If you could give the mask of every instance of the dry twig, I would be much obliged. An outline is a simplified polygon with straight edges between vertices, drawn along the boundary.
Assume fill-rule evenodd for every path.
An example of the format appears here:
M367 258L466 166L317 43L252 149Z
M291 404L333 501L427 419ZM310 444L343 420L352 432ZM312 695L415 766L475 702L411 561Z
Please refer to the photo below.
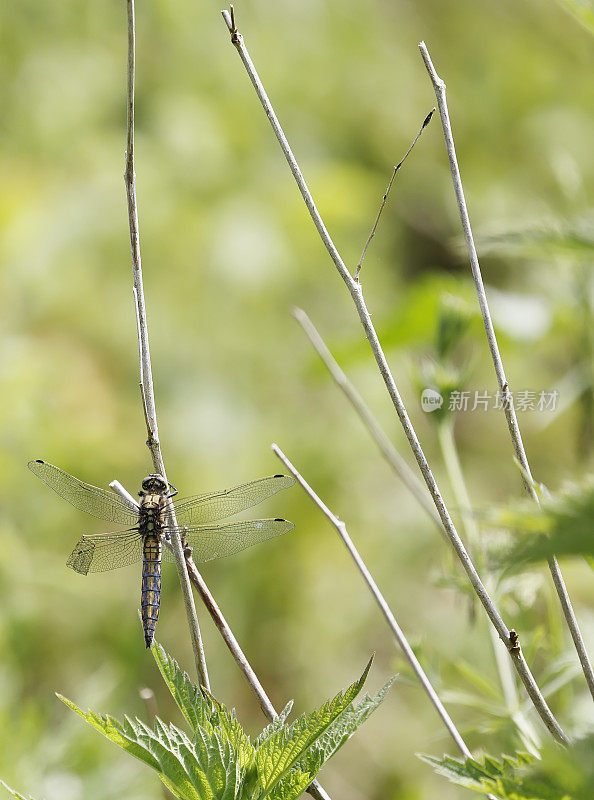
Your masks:
M348 533L345 523L336 516L319 497L279 447L273 443L272 450L296 479L304 490L336 529L378 605L394 636L410 665L451 736L464 757L471 757L471 753L428 678L389 606L360 555Z
M562 743L567 744L569 740L548 706L520 650L510 646L510 632L481 580L475 567L452 521L399 392L380 343L364 299L361 284L352 277L326 228L265 90L245 46L242 35L238 32L234 16L229 11L222 11L223 16L231 35L231 41L238 52L283 152L316 228L338 272L350 293L375 359L405 433L437 510L446 533L474 589L499 636L506 646L516 669L541 719L553 736Z
M148 437L147 444L151 453L154 469L167 480L159 439L154 394L146 312L143 288L134 164L134 99L135 77L135 27L134 0L127 0L128 46L127 85L127 138L125 178L133 270L133 286L139 341L140 375L140 385ZM179 533L174 529L171 538L189 626L197 672L201 685L209 689L209 681L202 640ZM169 511L174 527L176 522L172 504L170 503Z
M472 231L457 159L447 104L445 83L438 75L434 67L425 43L421 41L419 48L436 95L458 208L468 252L474 282L496 375L503 402L503 407L514 451L523 473L525 488L535 502L539 505L539 499L534 487L530 468L516 415L513 399L506 376L490 312ZM557 559L553 556L547 561L564 615L590 691L594 699L594 673L571 601Z

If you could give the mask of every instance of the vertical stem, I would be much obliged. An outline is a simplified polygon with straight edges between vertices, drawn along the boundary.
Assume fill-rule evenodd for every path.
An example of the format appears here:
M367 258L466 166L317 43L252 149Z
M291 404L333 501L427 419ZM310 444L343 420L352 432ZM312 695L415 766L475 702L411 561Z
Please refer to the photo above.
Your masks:
M473 514L469 493L462 469L454 432L454 421L447 419L438 426L438 438L446 470L461 517L467 543L474 552L475 558L482 560L483 550L480 531ZM534 755L538 756L539 739L535 730L521 710L515 679L505 647L497 635L494 628L489 624L488 628L500 683L506 707L511 718L515 724L525 747ZM485 578L485 582L492 593L495 589L495 582L488 573Z
M421 42L419 47L436 95L458 208L469 257L472 273L494 367L502 398L504 411L514 451L524 474L524 486L534 501L539 505L539 499L532 483L531 471L518 423L512 395L510 391L495 333L473 236L457 158L446 98L446 85L436 72L425 43ZM554 556L548 559L548 565L561 605L589 689L594 700L594 673L566 586L557 560Z
M167 480L159 439L153 384L146 311L143 287L134 164L134 100L135 78L135 25L134 0L127 0L128 59L127 68L127 137L126 162L124 178L126 190L129 222L133 275L133 285L139 341L140 381L148 437L147 444L151 453L154 469ZM179 534L175 529L171 537L191 638L197 672L202 686L210 688L204 650L193 596ZM169 509L172 525L176 525L173 505L169 501Z
M510 632L504 622L498 609L486 589L452 521L399 392L365 302L361 283L354 280L341 257L323 221L266 92L249 55L242 36L237 30L233 13L222 11L223 17L231 35L231 41L239 55L280 145L316 228L324 245L352 298L379 370L443 525L445 531L476 593L502 641L508 648L511 659L539 715L549 731L560 743L568 744L569 740L548 706L528 666L518 643L510 639Z

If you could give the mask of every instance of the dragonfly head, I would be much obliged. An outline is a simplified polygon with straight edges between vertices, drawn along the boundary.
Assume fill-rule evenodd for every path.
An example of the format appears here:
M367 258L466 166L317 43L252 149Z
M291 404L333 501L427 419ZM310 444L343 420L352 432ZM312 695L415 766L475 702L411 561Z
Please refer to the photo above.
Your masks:
M149 474L142 482L142 487L143 493L146 492L150 494L162 494L167 492L168 488L167 482L165 480L160 474Z

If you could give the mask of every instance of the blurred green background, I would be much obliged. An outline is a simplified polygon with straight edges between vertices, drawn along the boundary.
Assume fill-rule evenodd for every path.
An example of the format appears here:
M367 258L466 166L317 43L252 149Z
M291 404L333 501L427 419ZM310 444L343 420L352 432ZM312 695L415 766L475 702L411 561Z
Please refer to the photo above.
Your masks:
M160 715L181 722L162 688L137 622L139 568L83 578L64 567L78 534L110 529L70 508L25 469L29 458L43 458L101 487L116 477L134 492L150 467L138 390L136 338L124 187L126 34L124 2L9 0L3 6L0 33L0 257L1 261L0 420L0 776L24 793L49 800L159 797L155 776L83 727L54 697L54 690L105 713L147 715L137 689L154 688ZM517 736L500 707L500 691L484 618L452 584L460 573L430 521L394 477L314 355L289 310L297 304L306 310L410 463L403 436L369 352L350 299L323 249L214 3L152 0L137 7L137 180L145 286L161 438L169 475L183 496L231 485L279 471L268 445L276 440L324 499L344 520L437 687L450 693L449 709L471 747L500 752L518 745ZM511 389L560 391L559 413L524 412L519 417L535 477L553 489L591 468L592 423L591 269L594 173L593 38L556 2L297 0L247 0L236 5L239 25L331 233L348 264L356 264L393 165L404 153L435 98L416 45L423 38L446 85L456 145ZM334 531L297 487L261 510L293 519L296 532L227 560L205 564L203 574L277 708L295 697L297 713L314 706L356 677L373 649L372 689L397 669L404 675L382 708L325 770L320 779L335 799L461 797L414 757L416 751L457 754L418 685L410 680L384 624ZM446 500L453 500L432 422L419 406L420 364L433 356L437 311L443 291L474 301L439 121L434 119L399 176L362 271L366 297L401 390ZM502 413L460 413L455 431L473 505L481 512L522 495ZM545 569L517 579L504 604L506 621L520 632L539 680L576 673ZM255 734L265 721L206 613L199 607L213 690ZM189 671L193 663L175 571L167 567L158 637ZM472 325L459 356L471 389L494 392L497 386L479 323ZM570 732L593 722L582 679L565 679L549 700ZM591 651L594 647L591 569L578 561L562 565ZM484 690L493 704L463 701Z

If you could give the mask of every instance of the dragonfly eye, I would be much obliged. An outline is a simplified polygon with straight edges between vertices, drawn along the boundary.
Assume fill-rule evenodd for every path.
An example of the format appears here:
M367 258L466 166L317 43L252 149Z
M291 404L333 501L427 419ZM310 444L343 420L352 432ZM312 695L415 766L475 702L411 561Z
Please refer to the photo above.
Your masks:
M163 493L167 491L167 484L160 474L151 474L144 479L142 483L142 488L150 493Z

